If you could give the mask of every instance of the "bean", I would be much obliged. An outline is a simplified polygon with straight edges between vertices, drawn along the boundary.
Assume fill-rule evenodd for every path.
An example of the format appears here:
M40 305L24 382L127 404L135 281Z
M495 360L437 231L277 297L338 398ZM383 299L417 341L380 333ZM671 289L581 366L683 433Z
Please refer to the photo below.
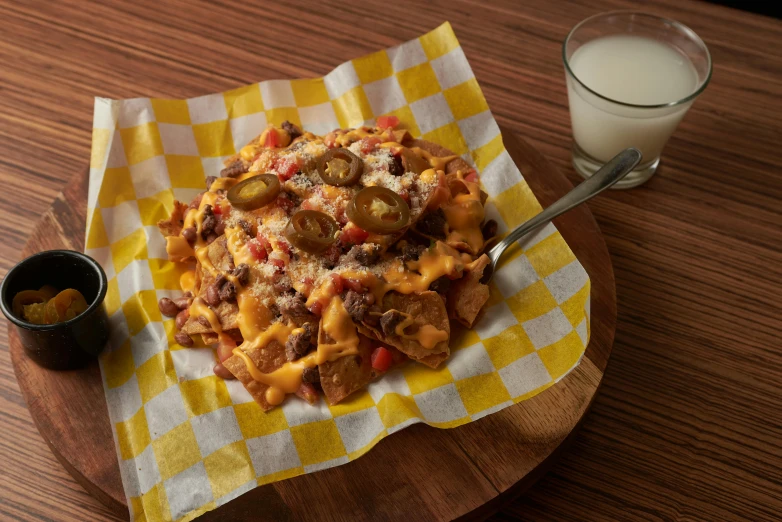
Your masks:
M217 376L228 380L236 378L234 376L223 364L219 363L213 367L213 371Z
M182 310L189 307L191 303L191 297L185 296L183 296L173 300L174 304L180 309L178 310Z
M179 313L179 309L177 306L170 298L165 297L160 299L159 304L159 308L162 314L168 317L175 317Z
M181 330L184 325L189 318L190 317L190 313L188 309L184 309L179 312L176 317L176 326L177 330Z
M498 228L498 223L494 220L489 220L483 225L482 232L483 237L487 240L495 236L496 236Z
M177 332L174 337L175 341L182 346L186 347L190 347L194 345L193 339L187 334L183 332Z
M236 343L229 339L227 340L221 340L218 344L217 348L217 352L218 360L222 363L229 358L233 356L233 351L236 347Z
M195 243L197 236L197 232L195 227L189 227L182 230L182 235L191 245Z
M219 294L220 288L216 282L208 286L206 290L206 302L211 306L215 306L219 305L220 301L220 296Z
M216 179L217 179L216 176L208 176L205 181L206 185L206 189L209 190Z

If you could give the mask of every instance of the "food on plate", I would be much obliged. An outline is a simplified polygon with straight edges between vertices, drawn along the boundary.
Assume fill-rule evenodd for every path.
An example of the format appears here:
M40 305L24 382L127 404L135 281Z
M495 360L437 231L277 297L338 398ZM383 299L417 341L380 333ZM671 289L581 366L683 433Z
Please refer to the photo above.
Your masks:
M58 292L52 285L44 285L38 290L24 290L15 295L12 304L13 314L31 323L41 325L58 323L73 319L85 311L88 307L86 300L78 290L68 289Z
M448 358L452 319L470 328L489 297L488 287L480 281L489 259L483 252L496 231L496 223L484 220L485 193L480 190L477 173L460 157L437 144L413 138L398 126L396 117L380 117L376 128L339 129L319 137L286 121L279 127L269 125L259 136L226 161L220 177L208 176L205 189L188 204L176 201L170 218L159 223L170 261L191 265L181 278L182 297L160 299L161 313L176 320L175 342L190 348L197 340L216 345L215 375L238 379L265 411L294 394L313 404L322 392L329 404L335 404L407 359L435 368Z

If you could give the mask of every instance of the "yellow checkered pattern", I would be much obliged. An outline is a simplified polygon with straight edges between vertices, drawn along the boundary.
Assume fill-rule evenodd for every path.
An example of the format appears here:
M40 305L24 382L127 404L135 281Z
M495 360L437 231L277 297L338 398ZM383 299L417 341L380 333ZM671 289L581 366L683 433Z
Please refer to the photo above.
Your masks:
M206 346L184 349L173 342L174 322L161 316L156 303L161 297L176 295L181 268L167 261L164 242L155 225L171 212L174 199L188 201L203 189L204 176L219 175L223 159L235 153L269 123L280 124L286 118L315 133L372 123L379 115L396 115L411 133L451 148L480 171L483 188L491 197L486 213L506 232L542 209L505 149L498 128L449 23L433 31L397 47L346 62L321 79L268 81L189 100L140 99L96 100L90 178L86 252L101 262L110 279L106 303L112 324L112 339L100 362L124 485L133 520L190 520L259 485L345 463L364 454L385 436L419 421L441 428L459 426L535 395L566 375L580 360L589 337L589 279L554 225L549 225L510 251L491 284L491 299L482 320L471 330L455 328L452 338L453 355L439 371L409 363L336 407L293 400L264 415L240 384L213 376L214 351Z

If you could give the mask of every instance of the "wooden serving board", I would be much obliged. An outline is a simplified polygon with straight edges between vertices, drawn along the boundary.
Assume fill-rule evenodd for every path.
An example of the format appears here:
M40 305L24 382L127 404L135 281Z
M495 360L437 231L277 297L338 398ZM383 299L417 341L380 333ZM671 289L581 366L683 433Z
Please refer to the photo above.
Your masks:
M200 520L312 520L331 519L442 520L483 518L525 490L549 468L560 452L573 437L596 395L611 351L616 321L615 286L610 258L599 228L587 206L582 205L554 222L591 277L591 340L581 364L559 383L535 397L464 426L445 430L418 424L387 437L363 457L348 464L253 489L228 504L202 516ZM19 385L38 429L60 462L87 490L121 517L128 516L98 363L80 371L54 372L41 368L25 357L13 325L9 326L11 357ZM88 177L86 172L76 175L39 221L22 253L24 257L42 250L61 248L83 251ZM532 147L503 130L504 143L543 206L548 206L573 186Z

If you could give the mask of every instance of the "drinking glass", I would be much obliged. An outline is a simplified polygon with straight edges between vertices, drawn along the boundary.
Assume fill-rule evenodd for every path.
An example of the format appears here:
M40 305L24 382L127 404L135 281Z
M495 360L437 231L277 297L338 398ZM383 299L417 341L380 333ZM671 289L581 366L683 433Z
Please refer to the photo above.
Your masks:
M616 154L628 147L635 147L643 153L643 159L637 168L613 188L630 188L644 183L655 173L665 144L693 102L709 83L712 67L710 55L704 42L688 27L675 21L640 12L614 11L593 16L581 22L572 29L563 43L563 54L573 135L573 166L580 175L588 178Z

